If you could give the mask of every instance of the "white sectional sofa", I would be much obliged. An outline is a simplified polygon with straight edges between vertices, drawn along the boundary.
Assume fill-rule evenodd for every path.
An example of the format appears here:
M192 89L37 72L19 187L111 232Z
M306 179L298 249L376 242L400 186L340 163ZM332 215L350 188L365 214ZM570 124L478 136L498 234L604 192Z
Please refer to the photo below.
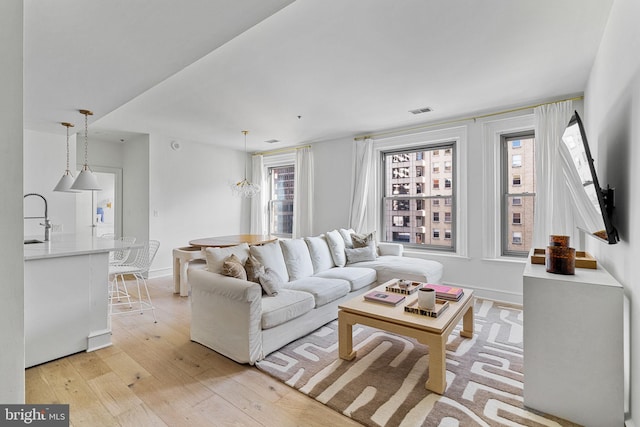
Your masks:
M200 343L237 362L253 364L279 348L337 318L338 305L392 278L401 278L425 282L440 283L443 272L442 264L434 261L403 257L401 244L369 242L364 248L354 248L351 238L352 230L334 230L323 235L301 239L281 240L261 246L249 246L245 244L227 248L204 248L207 268L189 268L188 278L191 289L191 340ZM225 260L230 262L232 254L235 260L248 267L247 260L251 257L253 267L258 261L265 269L256 282L228 276ZM265 290L272 291L275 285L278 294L270 297Z

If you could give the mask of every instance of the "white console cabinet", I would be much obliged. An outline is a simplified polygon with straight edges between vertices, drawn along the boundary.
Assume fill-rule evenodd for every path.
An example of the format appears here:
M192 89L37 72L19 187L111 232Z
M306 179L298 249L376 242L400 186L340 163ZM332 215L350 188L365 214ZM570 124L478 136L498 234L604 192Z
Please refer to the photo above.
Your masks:
M544 265L535 265L528 262L523 275L524 339L524 405L586 426L611 427L624 426L623 313L623 287L604 268L591 269L575 268L575 275L548 274Z

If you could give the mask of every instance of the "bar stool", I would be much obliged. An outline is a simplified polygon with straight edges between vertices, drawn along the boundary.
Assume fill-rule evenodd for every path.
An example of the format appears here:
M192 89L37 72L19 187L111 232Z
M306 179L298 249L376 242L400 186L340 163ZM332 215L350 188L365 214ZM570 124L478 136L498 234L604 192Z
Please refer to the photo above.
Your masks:
M131 308L131 304L126 302L114 302L111 300L109 311L110 315L127 314L139 311L141 315L146 310L151 310L154 318L154 322L157 323L157 319L155 313L155 308L152 302L144 274L147 273L154 259L160 244L158 240L149 240L140 248L135 248L131 251L135 253L133 261L117 265L111 266L110 270L114 275L117 283L118 276L124 284L125 280L124 275L134 275L136 282L139 308L134 311L113 311L114 306L126 305L128 304ZM140 282L142 282L146 296L146 299L141 292Z

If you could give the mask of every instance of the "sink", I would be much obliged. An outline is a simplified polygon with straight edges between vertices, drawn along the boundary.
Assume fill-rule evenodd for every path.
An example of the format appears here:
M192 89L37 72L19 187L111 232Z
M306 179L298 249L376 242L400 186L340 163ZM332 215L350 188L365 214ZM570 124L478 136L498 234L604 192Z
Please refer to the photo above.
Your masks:
M24 239L24 244L29 244L44 243L43 241L35 239L26 239L25 241Z

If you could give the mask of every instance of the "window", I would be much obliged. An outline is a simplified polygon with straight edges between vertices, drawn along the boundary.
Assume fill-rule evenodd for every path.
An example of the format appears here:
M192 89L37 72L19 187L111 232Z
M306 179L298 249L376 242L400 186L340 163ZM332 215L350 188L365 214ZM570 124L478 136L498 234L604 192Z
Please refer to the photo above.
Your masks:
M512 224L517 225L521 224L521 213L519 212L513 212L512 220Z
M445 223L451 223L451 219L452 217L451 212L445 212L445 220L444 218Z
M512 155L512 167L514 168L518 168L522 166L522 155L520 154L516 154Z
M501 186L502 198L502 221L502 246L501 251L502 255L526 257L531 247L533 232L533 225L535 194L535 163L534 159L535 143L534 133L532 131L523 133L507 135L502 136L501 158L502 180ZM518 173L513 173L516 168Z
M383 186L385 190L383 196L383 224L382 241L401 242L408 246L429 249L455 251L455 200L456 188L453 177L455 173L455 142L383 152ZM443 178L431 178L431 182L423 176L429 175L429 169L442 173L441 161L447 170ZM446 215L448 230L433 228L443 221L442 215ZM442 204L446 205L442 210L435 212ZM406 183L397 181L398 177L405 179ZM449 237L442 239L442 233ZM449 211L443 214L444 209ZM446 157L441 155L446 152ZM401 158L402 164L398 164Z
M294 175L295 169L293 165L286 165L284 166L272 167L268 169L270 188L270 199L268 203L269 209L269 233L276 236L291 237L293 224Z

